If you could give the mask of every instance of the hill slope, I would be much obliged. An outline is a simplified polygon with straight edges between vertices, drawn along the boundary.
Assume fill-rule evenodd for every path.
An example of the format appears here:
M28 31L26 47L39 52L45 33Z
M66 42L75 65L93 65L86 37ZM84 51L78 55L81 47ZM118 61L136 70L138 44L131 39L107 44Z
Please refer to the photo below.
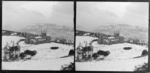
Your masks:
M120 31L121 36L124 36L126 38L136 38L141 40L148 41L148 28L136 26L132 26L125 24L118 24L114 25L102 25L98 27L92 28L94 29L87 29L83 27L78 27L80 28L77 27L78 30L81 30L93 32L98 32L106 34L113 35L114 31Z
M37 34L40 34L42 30L46 30L48 35L52 37L55 37L68 39L73 40L74 38L74 29L73 31L72 27L66 26L60 26L53 24L44 24L40 25L29 25L19 31L26 32L33 33Z

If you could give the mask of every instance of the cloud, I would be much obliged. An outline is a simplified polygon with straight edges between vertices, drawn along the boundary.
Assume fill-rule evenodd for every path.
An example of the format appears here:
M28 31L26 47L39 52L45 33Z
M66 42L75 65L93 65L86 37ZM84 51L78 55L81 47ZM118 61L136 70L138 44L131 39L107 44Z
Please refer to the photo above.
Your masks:
M2 1L2 5L3 9L7 10L11 10L19 8L21 5L26 3L28 2L23 1L25 2L18 1L20 2L16 1Z
M56 1L48 2L42 2L26 1L19 1L13 2L15 1L10 2L6 1L3 1L2 22L3 22L2 27L3 25L3 29L10 29L15 30L21 28L19 29L23 28L28 25L43 24L52 24L63 25L61 24L68 26L68 25L73 26L73 2L54 2Z
M15 30L20 28L20 29L26 26L26 25L30 25L34 24L38 21L40 23L42 23L46 21L45 18L45 16L40 13L35 11L31 11L24 9L19 9L19 11L15 12L17 11L5 11L4 9L3 13L3 17L2 15L3 19L2 18L3 22L3 27L9 29ZM8 28L4 26L9 26L12 28Z
M36 2L32 1L30 2L29 2L25 4L21 5L21 7L26 9L39 12L46 16L50 16L52 11L54 10L51 8L55 7L53 6L59 3L54 1L55 2Z
M133 2L133 3L129 5L126 9L129 11L138 15L148 16L148 12L149 8L148 10L149 5L148 2Z
M55 12L67 14L73 15L74 12L72 11L74 10L73 7L73 2L59 2L59 4L54 5L53 10Z
M74 27L73 20L74 14L73 10L74 12L73 7L73 2L59 2L59 3L53 6L52 16L48 18L52 21L52 22L58 24L63 25L67 25L73 27Z
M86 3L85 1L84 3L80 3L78 4L77 2L77 25L81 27L83 27L83 26L87 29L92 29L100 25L108 24L110 23L114 23L118 20L115 20L118 18L117 14L111 11L109 11L105 9L99 9L99 6L96 6L100 3L91 2L91 5L90 2ZM78 30L78 27L77 28Z
M148 27L148 19L149 15L148 17L149 11L148 12L149 8L148 3L144 2L133 2L132 4L128 5L126 9L127 9L126 14L125 12L124 18L123 16L121 21L134 26L147 27ZM124 20L126 21L123 21Z
M147 27L148 25L148 3L144 3L140 2L139 3L135 2L96 2L98 3L94 2L77 2L77 25L83 27L87 29L93 29L97 27L97 26L111 24L128 24L134 26L140 26ZM78 30L78 27L77 28Z
M79 12L84 12L89 11L93 8L94 8L95 5L99 3L95 2L77 2L77 9L76 7L78 13Z

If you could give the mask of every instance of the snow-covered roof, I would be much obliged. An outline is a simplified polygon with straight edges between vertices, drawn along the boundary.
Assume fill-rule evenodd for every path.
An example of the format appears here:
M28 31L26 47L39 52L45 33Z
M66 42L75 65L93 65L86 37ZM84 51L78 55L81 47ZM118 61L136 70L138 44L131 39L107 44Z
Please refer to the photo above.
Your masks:
M16 35L18 33L13 33L10 35Z
M38 37L34 37L37 38L43 38L39 36L36 36Z
M115 37L108 37L108 39L115 39Z

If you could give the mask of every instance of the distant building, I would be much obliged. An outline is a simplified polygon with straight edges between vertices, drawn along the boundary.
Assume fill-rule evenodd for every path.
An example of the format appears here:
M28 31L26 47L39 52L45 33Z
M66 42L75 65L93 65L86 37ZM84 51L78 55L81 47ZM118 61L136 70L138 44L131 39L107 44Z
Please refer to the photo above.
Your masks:
M108 38L102 35L99 35L98 43L101 44L105 44L105 39Z
M118 32L115 31L113 36L100 35L99 33L98 37L99 35L98 43L101 44L109 44L110 46L110 44L123 43L124 41L124 37L120 36L119 32L117 31Z
M46 32L41 32L41 35L39 36L35 36L30 34L26 34L26 36L25 43L30 44L37 44L46 43L50 43L51 39L51 37L46 35Z
M28 44L34 44L34 40L33 42L34 38L34 37L29 34L26 34L25 39L25 43Z
M89 36L91 34L89 33L85 33L84 36Z
M17 33L12 33L9 35L13 36L17 35Z
M114 31L114 37L119 37L120 36L120 32L118 31Z

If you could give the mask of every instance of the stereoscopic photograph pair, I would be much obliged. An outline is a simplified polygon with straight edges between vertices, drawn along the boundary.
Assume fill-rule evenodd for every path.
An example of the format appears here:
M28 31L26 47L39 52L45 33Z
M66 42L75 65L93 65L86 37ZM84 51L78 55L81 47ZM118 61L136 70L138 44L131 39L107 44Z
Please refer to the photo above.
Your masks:
M32 70L37 71L123 71L140 72L144 72L148 71L148 51L149 17L149 2L129 2L93 1L95 2L89 1L2 1L2 46L1 48L2 70L23 70L28 71Z

